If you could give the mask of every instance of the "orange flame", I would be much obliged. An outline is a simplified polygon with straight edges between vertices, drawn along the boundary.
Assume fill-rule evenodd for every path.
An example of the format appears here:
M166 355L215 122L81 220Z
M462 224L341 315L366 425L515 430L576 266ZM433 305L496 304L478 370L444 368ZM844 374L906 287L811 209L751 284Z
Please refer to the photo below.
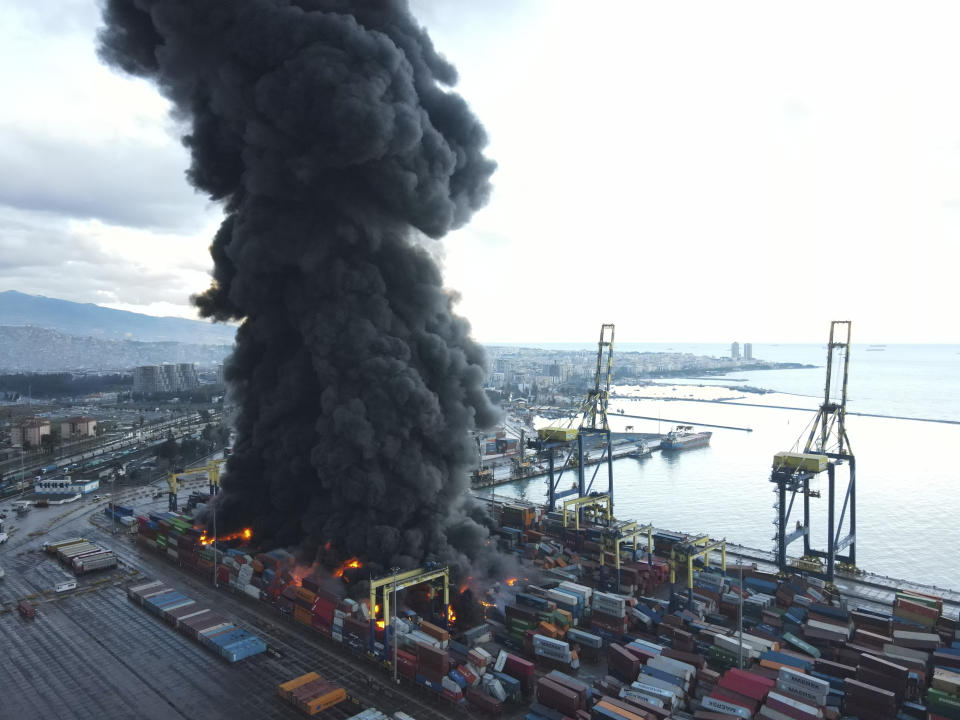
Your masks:
M253 536L251 528L245 528L239 532L213 537L208 537L205 530L202 534L199 540L202 545L206 546L211 544L216 541L220 542L239 539L248 540L252 539Z
M513 586L517 584L518 580L518 578L513 577L515 578L509 578L505 581L507 585L512 587Z
M447 620L449 625L452 625L456 623L456 616L452 607L452 605L448 605L447 610Z
M289 571L294 583L298 586L302 586L303 578L311 576L315 572L316 564L309 566L298 565Z
M468 584L464 584L460 586L459 590L459 594L462 594L466 592L469 588Z
M350 569L354 569L362 567L362 564L357 557L352 557L346 561L334 571L334 577L343 577L345 570Z
M377 622L376 620L376 624L379 629L385 629L385 621L383 620L378 620Z

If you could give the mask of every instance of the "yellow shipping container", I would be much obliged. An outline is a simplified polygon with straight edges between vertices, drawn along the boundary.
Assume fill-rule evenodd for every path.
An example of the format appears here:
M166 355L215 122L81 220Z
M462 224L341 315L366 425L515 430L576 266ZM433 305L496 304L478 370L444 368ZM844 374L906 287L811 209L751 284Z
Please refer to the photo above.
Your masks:
M295 605L294 610L294 618L296 621L309 626L312 622L312 615L310 611Z
M339 703L346 700L346 694L343 688L338 688L306 702L306 712L310 715L314 715Z
M775 455L773 465L774 468L782 468L817 473L825 471L827 468L828 459L826 455L819 454L805 453L782 452Z
M554 442L569 442L576 439L578 431L576 428L569 428L563 427L549 426L538 430L538 436L540 440Z
M296 592L297 596L301 599L312 604L316 598L316 594L308 589L301 587L297 587Z
M284 698L288 698L290 693L294 690L321 677L317 672L310 672L287 682L280 684L277 689L280 696Z

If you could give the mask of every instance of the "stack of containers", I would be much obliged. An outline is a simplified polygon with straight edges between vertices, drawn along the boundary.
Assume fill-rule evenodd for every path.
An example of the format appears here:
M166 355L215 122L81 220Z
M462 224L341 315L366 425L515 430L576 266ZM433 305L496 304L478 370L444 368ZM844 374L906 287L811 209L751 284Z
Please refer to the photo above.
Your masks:
M414 676L416 681L439 693L443 689L441 683L450 670L450 661L447 651L422 642L416 644L417 662L418 673Z
M533 692L535 669L534 664L516 655L501 651L494 665L494 671L515 679L519 683L522 696L527 697Z
M310 715L314 715L338 704L347 698L345 690L326 680L317 673L311 672L279 685L277 689L280 697L290 704Z
M71 567L76 574L83 574L87 572L115 567L118 562L116 555L112 551L103 549L100 551L73 558L71 562Z
M627 609L627 602L624 596L593 591L591 599L591 627L606 634L614 639L620 639L628 630Z
M775 686L775 681L762 675L738 669L730 669L720 678L709 695L701 700L702 707L718 712L724 712L742 717L752 718L756 715L771 689Z
M540 659L577 669L579 665L579 659L575 651L571 651L569 643L540 634L532 634L532 645L533 653Z
M180 592L168 587L158 580L129 587L127 591L128 598L157 615L192 639L199 642L230 662L236 662L247 657L264 652L266 647L262 640L228 622L221 616L207 609L197 608L197 603Z

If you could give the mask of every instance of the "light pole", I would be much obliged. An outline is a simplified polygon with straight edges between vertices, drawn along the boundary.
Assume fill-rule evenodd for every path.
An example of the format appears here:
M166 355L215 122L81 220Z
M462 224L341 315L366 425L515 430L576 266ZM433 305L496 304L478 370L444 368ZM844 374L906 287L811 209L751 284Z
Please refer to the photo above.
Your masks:
M400 568L396 566L392 568L394 579L392 587L393 591L393 601L391 609L391 623L393 634L393 680L395 684L399 684L397 672L398 652L398 637L396 621L397 581L397 575Z
M738 668L743 670L743 594L744 590L743 585L743 568L742 557L738 558L739 578L740 585L739 592L739 601L738 624L739 637L738 652Z
M217 568L217 561L216 538L217 534L216 523L216 507L215 502L211 502L213 515L213 534L214 534L212 543L213 551L213 584L215 588L218 588Z
M114 468L114 471L111 475L111 503L113 507L112 512L112 517L113 523L112 530L112 534L116 535L116 521L117 507L115 490L116 468Z

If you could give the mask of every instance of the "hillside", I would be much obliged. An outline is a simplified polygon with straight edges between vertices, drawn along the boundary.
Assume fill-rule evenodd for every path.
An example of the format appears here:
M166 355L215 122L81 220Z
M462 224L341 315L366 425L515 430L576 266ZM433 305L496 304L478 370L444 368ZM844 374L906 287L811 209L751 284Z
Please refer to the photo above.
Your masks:
M63 333L107 340L131 340L149 343L166 342L187 343L197 345L231 345L234 340L235 330L233 326L172 317L158 317L101 307L90 303L78 303L8 290L0 293L0 326L31 326L51 329Z
M43 328L0 326L0 372L36 372L77 371L96 372L128 370L139 365L184 362L191 362L203 365L222 362L232 349L232 344L211 345L171 342L143 342L81 337Z

